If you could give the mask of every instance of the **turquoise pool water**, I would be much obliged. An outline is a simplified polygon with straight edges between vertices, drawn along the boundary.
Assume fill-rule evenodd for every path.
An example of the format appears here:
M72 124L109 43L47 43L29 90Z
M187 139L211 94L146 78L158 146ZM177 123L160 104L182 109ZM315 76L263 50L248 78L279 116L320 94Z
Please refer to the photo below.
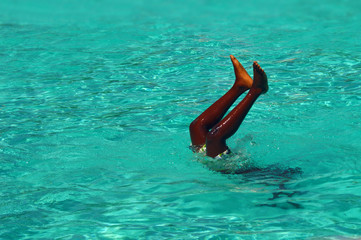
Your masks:
M231 2L188 0L173 3L159 0L137 0L129 2L110 0L49 1L1 0L0 8L0 239L352 239L361 238L361 123L361 89L360 84L361 62L361 1L303 1L293 0L272 2L263 0ZM228 142L231 149L246 156L251 163L262 168L273 166L274 171L266 171L261 174L225 175L211 171L199 162L199 158L189 150L188 124L218 98L232 85L234 78L229 54L234 54L251 73L253 60L257 60L268 74L270 91L259 98L239 130ZM288 168L301 168L303 173L282 175Z

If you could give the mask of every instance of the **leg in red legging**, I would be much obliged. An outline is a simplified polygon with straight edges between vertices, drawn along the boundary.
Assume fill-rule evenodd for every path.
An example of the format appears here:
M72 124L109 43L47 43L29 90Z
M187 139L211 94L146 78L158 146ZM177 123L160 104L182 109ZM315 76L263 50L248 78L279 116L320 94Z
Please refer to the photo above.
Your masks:
M233 64L234 69L236 77L235 83L229 91L207 109L190 124L190 132L192 144L195 151L198 151L202 146L206 144L206 138L209 131L212 128L219 122L230 107L240 95L251 87L253 80L235 57L231 55L230 57Z
M253 66L254 72L253 84L248 93L245 97L225 118L212 128L210 132L206 135L206 152L207 156L214 157L226 151L228 148L226 144L226 140L230 137L236 132L252 106L258 97L262 94L267 92L268 86L267 77L263 69L259 66L257 62L254 62Z

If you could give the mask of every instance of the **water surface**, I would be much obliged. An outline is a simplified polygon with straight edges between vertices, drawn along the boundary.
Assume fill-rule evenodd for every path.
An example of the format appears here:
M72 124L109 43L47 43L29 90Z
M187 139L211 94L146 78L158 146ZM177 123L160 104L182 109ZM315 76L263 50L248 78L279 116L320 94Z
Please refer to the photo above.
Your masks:
M272 2L260 0L247 2L187 1L172 3L159 0L126 2L110 0L98 1L17 1L3 0L0 4L0 192L0 238L9 239L347 239L360 237L360 213L361 101L360 73L361 69L360 3L356 1L288 1ZM251 74L253 61L257 60L268 74L270 89L266 95L260 97L238 131L228 142L231 149L246 156L252 164L264 168L271 166L278 170L264 174L226 175L211 171L198 162L199 158L188 149L190 142L188 130L189 123L230 88L234 80L229 54L235 55ZM287 168L301 168L302 174L279 176Z

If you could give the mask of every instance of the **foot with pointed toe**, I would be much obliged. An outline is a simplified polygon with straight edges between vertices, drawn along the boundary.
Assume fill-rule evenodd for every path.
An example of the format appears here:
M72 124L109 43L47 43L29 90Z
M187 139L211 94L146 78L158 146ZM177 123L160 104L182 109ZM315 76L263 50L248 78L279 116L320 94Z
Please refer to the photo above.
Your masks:
M250 89L252 87L253 81L249 74L247 72L239 61L232 55L230 55L231 60L233 65L236 78L235 83L234 85L246 90Z
M267 76L265 72L256 61L253 64L253 72L254 72L252 89L257 89L261 90L262 95L263 94L267 92L269 87L268 86L268 81Z

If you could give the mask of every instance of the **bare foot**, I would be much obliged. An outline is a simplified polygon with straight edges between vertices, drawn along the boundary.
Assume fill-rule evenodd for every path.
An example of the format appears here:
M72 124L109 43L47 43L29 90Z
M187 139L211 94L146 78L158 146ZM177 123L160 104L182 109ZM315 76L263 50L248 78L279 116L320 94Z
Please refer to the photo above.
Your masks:
M257 88L262 90L262 93L266 93L268 90L268 83L267 76L263 69L259 66L259 64L255 61L253 64L254 75L252 88Z
M245 89L247 90L247 89L251 88L253 81L249 74L247 72L238 60L232 55L230 55L231 60L233 64L235 75L236 76L235 85Z

